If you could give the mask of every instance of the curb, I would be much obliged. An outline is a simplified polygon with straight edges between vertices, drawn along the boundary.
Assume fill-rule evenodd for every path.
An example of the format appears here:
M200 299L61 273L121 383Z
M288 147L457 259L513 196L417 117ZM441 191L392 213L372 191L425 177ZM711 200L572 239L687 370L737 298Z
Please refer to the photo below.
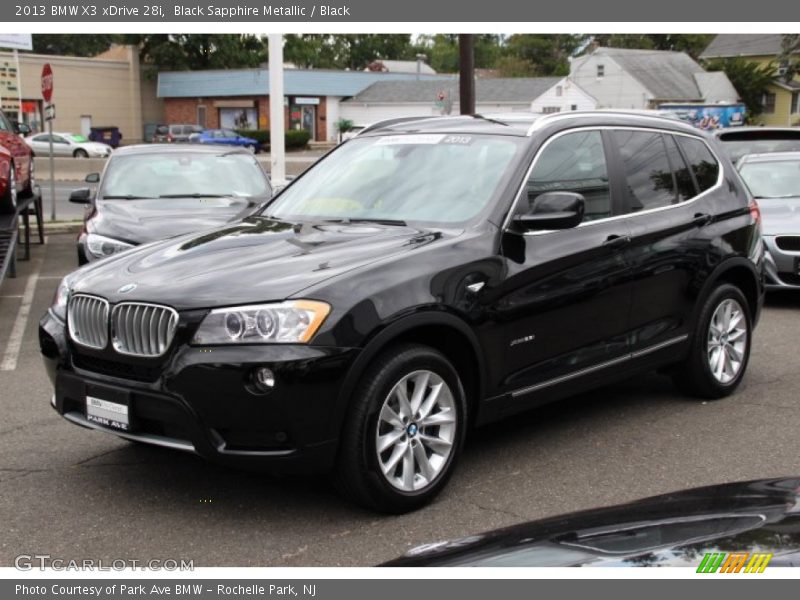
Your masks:
M44 222L44 230L46 235L73 233L79 233L83 225L83 221L71 221L67 222Z

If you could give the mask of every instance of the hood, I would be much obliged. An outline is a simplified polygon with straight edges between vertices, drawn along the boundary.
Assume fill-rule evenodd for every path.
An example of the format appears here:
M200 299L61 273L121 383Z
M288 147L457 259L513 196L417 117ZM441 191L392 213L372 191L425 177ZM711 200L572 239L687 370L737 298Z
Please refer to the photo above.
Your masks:
M140 244L185 234L209 229L246 216L256 209L266 198L227 198L180 198L137 200L98 200L96 204L96 213L89 222L88 227L91 232L135 244Z
M800 566L800 478L763 480L706 487L649 498L628 504L576 513L523 524L455 540L428 544L414 549L383 566L502 566L525 567L600 566L677 566L698 568L706 554L723 552L772 553L771 566Z
M177 238L131 250L91 264L76 273L73 290L100 295L113 303L122 300L136 300L167 304L180 310L261 302L286 299L310 286L350 270L387 257L411 252L416 248L442 238L442 233L406 227L370 224L297 224L258 217L251 217L227 227ZM120 286L136 283L136 291L120 296Z
M800 196L796 197L775 199L756 199L762 216L762 234L767 235L792 234L800 235Z

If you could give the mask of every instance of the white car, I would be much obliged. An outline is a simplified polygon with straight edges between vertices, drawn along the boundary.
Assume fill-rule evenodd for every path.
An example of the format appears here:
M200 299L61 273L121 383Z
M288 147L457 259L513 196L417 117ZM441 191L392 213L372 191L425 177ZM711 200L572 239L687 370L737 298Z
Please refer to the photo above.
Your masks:
M111 146L103 143L89 141L85 136L69 133L52 133L53 156L60 156L80 158L100 158L110 156L113 150ZM50 152L50 133L38 133L24 139L36 156L48 156Z

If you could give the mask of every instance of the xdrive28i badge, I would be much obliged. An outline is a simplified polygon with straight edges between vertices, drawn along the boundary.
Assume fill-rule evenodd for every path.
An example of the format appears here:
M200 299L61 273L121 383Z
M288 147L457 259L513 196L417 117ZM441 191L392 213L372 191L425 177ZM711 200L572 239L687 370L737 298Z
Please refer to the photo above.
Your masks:
M137 283L128 283L119 288L117 291L120 294L124 294L128 293L132 291L137 287Z

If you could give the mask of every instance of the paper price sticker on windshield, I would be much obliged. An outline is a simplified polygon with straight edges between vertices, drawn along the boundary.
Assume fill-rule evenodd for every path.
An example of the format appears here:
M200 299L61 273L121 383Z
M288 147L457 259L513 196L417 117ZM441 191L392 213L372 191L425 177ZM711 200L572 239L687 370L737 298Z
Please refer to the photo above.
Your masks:
M375 145L400 145L439 144L446 136L443 134L413 134L411 135L402 135L381 137Z
M443 144L462 145L470 145L473 139L472 136L462 135L448 135L442 142Z

